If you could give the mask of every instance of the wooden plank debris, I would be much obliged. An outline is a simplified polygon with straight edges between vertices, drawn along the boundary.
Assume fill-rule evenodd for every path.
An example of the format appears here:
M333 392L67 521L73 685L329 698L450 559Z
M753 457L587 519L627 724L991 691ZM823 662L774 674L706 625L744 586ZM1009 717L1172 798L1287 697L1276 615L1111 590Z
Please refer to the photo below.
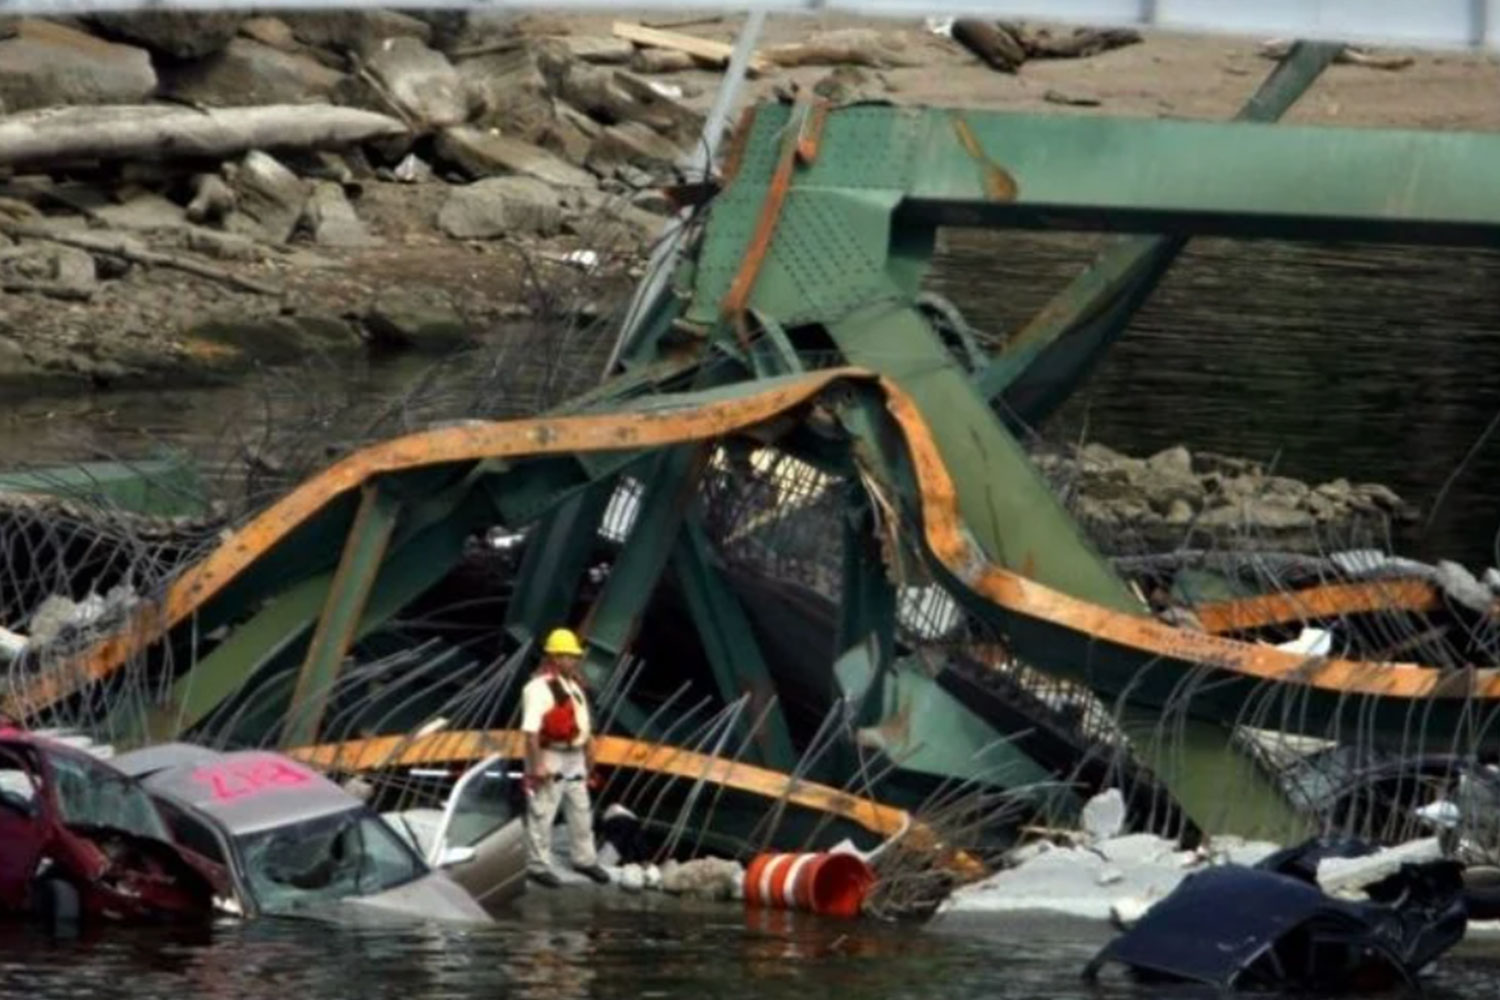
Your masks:
M633 22L615 22L612 29L614 35L645 47L668 49L685 52L697 59L716 67L726 67L734 48L731 44L682 33L652 28ZM774 70L774 65L758 53L750 58L749 71L753 76Z

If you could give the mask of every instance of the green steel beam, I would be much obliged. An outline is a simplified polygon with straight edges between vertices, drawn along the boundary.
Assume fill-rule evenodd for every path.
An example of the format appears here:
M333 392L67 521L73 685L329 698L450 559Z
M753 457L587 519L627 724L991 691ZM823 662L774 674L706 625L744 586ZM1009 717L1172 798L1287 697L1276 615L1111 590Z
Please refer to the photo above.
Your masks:
M1055 296L1012 338L977 379L980 392L991 400L1004 393L1003 415L1013 428L1037 425L1060 406L1118 337L1170 267L1188 240L1182 236L1136 236L1119 239L1103 252L1092 265ZM1340 52L1340 45L1297 42L1241 110L1236 119L1249 122L1275 122L1292 106Z
M579 582L598 541L598 525L614 490L614 482L606 479L571 495L533 527L515 578L512 598L506 610L505 627L518 643L534 639L550 628L565 624L575 601Z
M350 647L384 557L402 505L379 487L378 481L364 484L360 506L353 523L323 611L297 679L291 702L288 724L282 730L282 747L308 745L315 743L331 689Z
M890 375L914 399L932 431L948 468L954 470L959 509L978 542L996 561L1056 589L1121 611L1142 612L1140 601L1094 549L1030 461L1021 446L1002 425L924 317L913 308L879 303L828 326L829 332L849 362Z
M640 619L654 592L695 494L709 451L704 444L688 444L662 450L643 471L644 494L638 499L635 518L600 594L581 627L588 644L583 666L586 679L597 689L604 684L635 636ZM629 733L639 734L646 718L644 713L626 702L615 717Z
M846 507L844 524L843 567L837 643L840 656L855 655L867 660L871 676L868 696L863 704L855 703L856 719L862 724L872 724L874 707L882 700L885 680L894 656L894 632L897 610L896 592L889 571L882 560L869 503L861 496Z
M793 771L798 760L770 672L743 607L728 584L699 520L689 516L678 538L672 558L672 564L725 704L729 704L748 694L750 704L741 719L743 730L750 721L764 719L749 743L755 749L759 764L783 771Z

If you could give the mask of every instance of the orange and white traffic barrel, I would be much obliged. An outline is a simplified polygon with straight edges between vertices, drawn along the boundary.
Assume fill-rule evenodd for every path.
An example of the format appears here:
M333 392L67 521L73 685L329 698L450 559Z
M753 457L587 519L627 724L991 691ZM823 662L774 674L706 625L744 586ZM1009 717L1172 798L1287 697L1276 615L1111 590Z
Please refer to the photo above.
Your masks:
M774 854L768 853L755 856L747 868L744 878L744 894L747 905L780 909L796 909L823 915L846 917L857 916L875 880L874 872L862 858L847 853Z

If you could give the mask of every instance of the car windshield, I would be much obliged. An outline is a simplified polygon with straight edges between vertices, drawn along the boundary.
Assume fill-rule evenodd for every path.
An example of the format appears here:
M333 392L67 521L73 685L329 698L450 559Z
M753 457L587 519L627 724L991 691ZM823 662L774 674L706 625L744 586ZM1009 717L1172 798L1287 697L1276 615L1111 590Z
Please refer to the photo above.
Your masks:
M259 907L266 912L282 912L354 896L375 894L409 882L426 873L421 861L377 815L364 807L279 827L236 838L247 881Z
M55 776L57 799L62 821L66 824L115 828L133 834L171 843L172 837L146 792L131 778L91 759L44 749L44 754Z

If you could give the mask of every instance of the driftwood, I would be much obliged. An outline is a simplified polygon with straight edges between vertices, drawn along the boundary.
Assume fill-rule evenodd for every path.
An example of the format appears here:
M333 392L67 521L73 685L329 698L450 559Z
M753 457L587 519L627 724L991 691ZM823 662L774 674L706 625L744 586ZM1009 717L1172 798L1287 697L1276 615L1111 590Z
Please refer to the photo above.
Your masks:
M1354 46L1345 46L1334 59L1335 63L1354 65L1383 70L1401 70L1413 65L1415 58L1405 55L1384 55ZM1258 53L1263 57L1280 61L1289 52L1292 43L1288 40L1274 40L1263 44Z
M775 46L762 50L761 55L767 60L781 67L792 67L814 65L846 65L885 68L920 65L921 60L912 56L902 36L894 33L883 33L872 29L852 28L817 33L800 42Z
M632 70L639 73L658 74L678 72L697 68L701 63L688 53L676 50L653 48L639 48L633 54L630 65Z
M279 297L283 291L278 287L190 258L148 250L125 238L75 232L65 232L43 225L0 222L0 233L16 238L41 240L122 259L146 266L166 267L225 283L243 290Z
M612 29L614 35L642 46L678 50L718 67L727 66L734 47L730 44L681 33L649 28L641 24L629 22L615 22ZM756 53L750 59L747 71L752 75L768 72L774 68L772 63Z
M405 134L407 128L394 118L364 110L320 104L212 109L206 112L180 106L158 105L53 108L0 117L0 165L57 163L82 160L153 159L175 157L223 158L255 149L306 149L342 146L369 140Z
M1021 24L989 22L976 19L957 19L952 26L952 38L993 67L1004 72L1014 72L1028 59L1083 58L1140 42L1141 35L1132 29L1077 29L1070 33L1055 35L1044 29L1034 29Z

